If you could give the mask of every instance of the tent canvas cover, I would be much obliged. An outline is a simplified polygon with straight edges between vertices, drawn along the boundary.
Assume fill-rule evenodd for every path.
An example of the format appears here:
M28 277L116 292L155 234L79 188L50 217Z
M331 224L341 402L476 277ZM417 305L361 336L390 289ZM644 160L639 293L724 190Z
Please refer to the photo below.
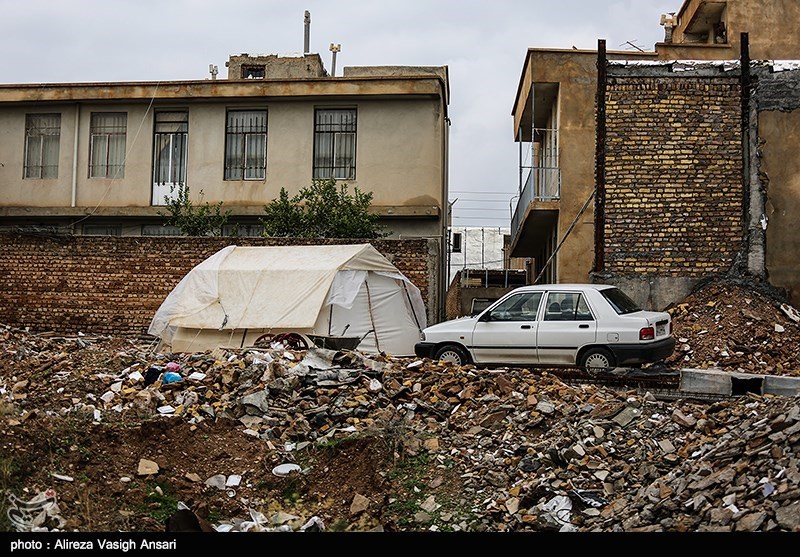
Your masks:
M168 295L154 316L147 332L161 339L161 349L177 352L205 351L220 347L250 347L264 333L293 332L326 336L364 337L357 349L369 353L383 352L398 356L412 355L421 330L426 326L425 309L419 289L370 244L345 245L254 247L227 246L193 268Z

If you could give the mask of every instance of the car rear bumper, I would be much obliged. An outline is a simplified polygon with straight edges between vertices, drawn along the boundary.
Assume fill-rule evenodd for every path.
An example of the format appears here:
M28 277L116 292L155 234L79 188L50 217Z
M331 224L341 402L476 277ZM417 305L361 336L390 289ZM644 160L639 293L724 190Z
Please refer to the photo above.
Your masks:
M613 352L617 365L637 364L657 362L666 358L674 352L675 344L675 340L672 336L668 338L648 344L609 345L608 348Z
M428 358L432 359L436 347L436 343L424 342L420 342L415 344L414 350L417 357L424 358Z

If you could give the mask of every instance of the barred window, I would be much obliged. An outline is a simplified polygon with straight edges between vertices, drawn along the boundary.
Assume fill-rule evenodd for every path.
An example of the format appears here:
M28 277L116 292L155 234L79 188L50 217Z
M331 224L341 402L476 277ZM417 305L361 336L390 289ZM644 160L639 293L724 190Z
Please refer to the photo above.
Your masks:
M58 168L60 141L61 114L27 114L26 119L24 178L51 179L58 177Z
M179 227L175 226L156 224L142 225L142 236L181 236L181 231Z
M224 180L263 180L266 175L267 112L266 110L237 110L227 112L225 165Z
M83 234L86 235L115 236L121 236L122 229L120 225L102 224L87 224L83 226Z
M127 113L92 113L90 127L90 158L89 177L94 178L123 178L126 147Z
M355 179L356 149L356 109L316 109L315 114L314 156L313 179Z

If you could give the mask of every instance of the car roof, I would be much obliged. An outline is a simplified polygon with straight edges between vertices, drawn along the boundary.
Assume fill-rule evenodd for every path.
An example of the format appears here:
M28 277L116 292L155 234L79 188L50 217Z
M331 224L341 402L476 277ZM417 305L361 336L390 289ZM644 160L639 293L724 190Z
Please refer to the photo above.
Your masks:
M565 283L563 284L547 284L529 285L517 288L518 291L540 291L544 290L553 291L560 291L582 289L605 290L611 288L617 288L613 285L588 283Z

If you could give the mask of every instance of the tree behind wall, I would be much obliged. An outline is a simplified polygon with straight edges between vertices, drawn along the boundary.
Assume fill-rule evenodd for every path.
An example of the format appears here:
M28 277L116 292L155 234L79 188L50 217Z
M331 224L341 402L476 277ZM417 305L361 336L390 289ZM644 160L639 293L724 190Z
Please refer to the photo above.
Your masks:
M176 189L174 185L170 187L171 195L165 197L166 213L159 211L158 215L166 217L166 225L179 227L182 236L223 236L223 226L227 223L231 210L222 211L222 200L212 205L208 202L202 203L204 196L203 189L199 192L201 203L195 206L190 199L190 188L184 184L179 184Z
M348 190L348 185L343 183L337 187L336 179L314 180L311 186L302 188L298 194L291 198L283 187L277 199L265 206L266 217L261 220L264 230L264 236L333 238L362 238L371 239L384 237L390 235L378 223L378 216L368 212L374 195L370 192L361 192L356 185L352 194Z

